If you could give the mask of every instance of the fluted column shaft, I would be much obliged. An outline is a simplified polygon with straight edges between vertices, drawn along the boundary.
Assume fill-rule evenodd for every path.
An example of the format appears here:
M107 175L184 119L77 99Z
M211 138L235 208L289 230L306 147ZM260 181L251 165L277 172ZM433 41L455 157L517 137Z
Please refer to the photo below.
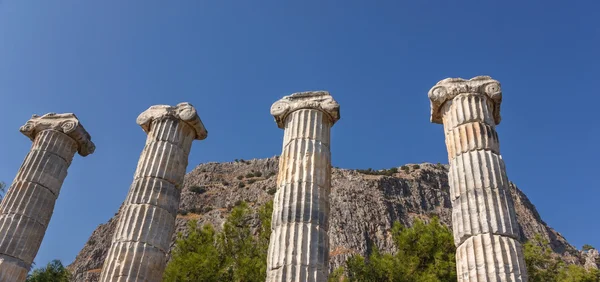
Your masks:
M458 281L478 282L487 281L528 281L521 244L519 243L520 235L505 169L505 165L499 151L499 142L495 127L500 120L499 105L501 99L500 84L487 77L479 77L468 81L454 81L454 83L463 86L459 92L455 92L438 108L444 127L450 167L449 176L451 200L453 209L452 216L454 238L457 249L456 257Z
M159 113L154 113L141 123L138 117L138 123L144 127L147 122L146 130L148 134L146 144L141 154L131 187L121 210L110 248L102 270L100 281L112 282L123 281L161 281L166 264L167 255L174 228L180 196L180 190L188 163L188 159L193 139L205 139L206 135L204 127L196 127L170 111L175 111L179 109L166 106L154 106L162 107ZM199 131L204 131L204 137L198 138ZM192 107L188 104L181 104L177 107ZM199 119L194 110L195 119Z
M74 122L70 116L56 119L57 115L52 114L41 118L35 116L20 130L34 140L32 146L7 193L0 204L0 281L25 281L28 272L41 244L52 215L55 203L72 160L79 147L78 141L67 134L58 122ZM42 118L46 121L50 120L56 128L40 126L36 124ZM88 135L89 146L93 146ZM68 123L75 129L75 123ZM91 148L91 153L95 149Z
M280 126L285 129L282 154L280 158L279 171L277 182L278 188L274 200L274 210L272 218L272 231L268 254L267 281L326 281L328 274L329 242L328 233L329 198L331 178L330 130L336 119L321 108L303 108L295 110L292 105L288 115L280 120ZM299 97L308 100L323 96L331 98L328 93L320 92L309 92L315 95Z

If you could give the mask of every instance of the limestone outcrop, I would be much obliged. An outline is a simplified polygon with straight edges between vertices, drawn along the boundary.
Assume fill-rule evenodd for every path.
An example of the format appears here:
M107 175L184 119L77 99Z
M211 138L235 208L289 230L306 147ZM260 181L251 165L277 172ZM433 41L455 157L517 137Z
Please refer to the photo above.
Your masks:
M363 174L354 170L333 168L330 197L329 230L329 270L342 266L347 258L355 254L368 255L374 245L384 252L395 252L390 230L394 222L398 221L409 227L415 218L427 219L437 215L445 226L452 227L452 213L448 180L448 165L420 164L417 169L415 164L407 164L408 171L401 170L392 176L370 175ZM275 190L279 162L279 156L265 159L244 160L219 163L205 163L198 166L185 176L176 224L176 232L186 233L186 223L190 220L197 220L200 225L209 223L219 230L234 205L240 201L246 201L251 208L256 209L274 198L270 193ZM584 261L579 252L558 232L549 227L543 220L532 203L522 191L511 183L508 190L515 207L520 234L525 240L534 238L537 233L549 241L553 250L569 263L580 264ZM74 275L74 282L89 282L98 281L101 267L107 255L113 233L116 228L116 215L108 222L99 226L92 234L74 261L68 268ZM237 179L248 174L262 172L260 177ZM193 187L202 187L205 192L199 193L193 192ZM170 243L172 248L175 238L175 234ZM239 183L245 183L244 187L240 187ZM258 218L254 221L258 227Z
M274 200L272 222L272 230L267 259L267 281L277 282L281 281L314 282L327 281L328 274L329 248L328 226L331 177L330 129L339 118L339 104L325 91L295 93L283 98L272 105L271 112L280 128L284 129L283 151L280 159L279 172L276 185L277 189Z
M450 165L449 177L450 195L453 209L452 216L453 233L457 250L456 256L458 281L473 282L502 281L527 281L527 274L514 205L509 190L509 185L504 162L500 154L498 136L494 127L501 121L500 110L502 95L500 83L487 76L480 76L467 80L456 78L451 78L440 81L428 93L431 103L431 122L443 124Z
M73 113L63 114L49 113L42 116L35 115L19 130L33 141L32 146L0 206L0 282L25 281L28 272L42 242L53 212L55 203L67 174L67 171L76 152L82 156L86 156L94 152L95 146L87 132Z
M138 116L137 122L148 135L145 147L142 151L129 193L119 213L118 219L110 248L101 273L101 281L109 282L160 281L165 268L171 240L174 230L181 188L188 162L188 158L193 141L206 139L207 132L194 107L186 102L173 107L165 105L153 106Z

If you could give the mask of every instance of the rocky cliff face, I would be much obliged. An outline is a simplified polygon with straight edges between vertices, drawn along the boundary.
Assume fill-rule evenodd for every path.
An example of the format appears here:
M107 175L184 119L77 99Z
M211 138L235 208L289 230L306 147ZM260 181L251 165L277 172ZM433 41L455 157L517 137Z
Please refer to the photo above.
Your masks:
M415 218L427 219L437 215L445 225L451 226L451 208L447 172L447 166L429 164L409 165L410 171L400 171L391 176L363 174L354 170L333 168L332 182L330 224L329 232L330 240L330 270L343 264L346 259L354 254L368 255L370 246L375 245L385 252L394 252L390 229L396 220L409 227ZM177 232L185 232L185 227L188 220L195 219L201 224L210 223L219 229L233 207L242 200L248 202L250 207L255 209L272 199L275 188L276 174L278 170L278 157L258 160L202 164L186 175L177 220ZM549 241L554 251L562 255L565 260L577 264L583 264L586 260L562 235L545 224L531 202L527 198L516 186L511 185L510 190L515 204L516 212L521 231L522 240L526 240L539 233ZM104 260L106 256L117 220L115 216L108 222L99 226L94 232L75 260L68 268L74 275L74 281L97 281ZM261 176L244 177L250 173L257 174Z

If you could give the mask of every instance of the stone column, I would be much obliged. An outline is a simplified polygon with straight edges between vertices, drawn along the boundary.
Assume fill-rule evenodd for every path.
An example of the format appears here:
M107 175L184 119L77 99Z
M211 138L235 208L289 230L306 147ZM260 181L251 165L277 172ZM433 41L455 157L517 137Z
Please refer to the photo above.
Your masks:
M194 140L204 140L207 136L207 132L194 107L187 103L182 103L174 107L163 105L152 106L137 118L137 122L148 135L145 147L142 151L130 190L120 212L117 225L108 254L102 269L100 280L106 282L161 281L166 264L167 256L175 226L175 220L179 204L181 187L186 171L191 145Z
M28 272L41 244L53 212L54 206L64 180L67 175L67 171L76 151L82 156L86 156L94 152L95 148L89 135L74 114L61 114L49 113L43 116L35 115L19 130L33 141L31 149L20 168L11 186L0 205L0 282L25 281Z
M437 83L428 93L431 104L431 122L436 123L443 123L450 165L449 180L453 211L452 215L454 239L457 247L456 259L458 281L527 281L527 273L521 244L519 243L520 235L505 169L505 165L499 151L499 142L495 127L500 121L500 109L502 94L499 82L487 76L480 76L467 80L456 78L448 78Z
M340 118L339 105L325 90L292 94L283 98L272 105L271 112L280 128L285 129L282 154L280 159L277 183L278 187L274 200L274 210L272 218L272 231L267 260L267 281L296 281L300 282L327 281L328 271L329 246L328 229L329 199L331 180L330 127Z

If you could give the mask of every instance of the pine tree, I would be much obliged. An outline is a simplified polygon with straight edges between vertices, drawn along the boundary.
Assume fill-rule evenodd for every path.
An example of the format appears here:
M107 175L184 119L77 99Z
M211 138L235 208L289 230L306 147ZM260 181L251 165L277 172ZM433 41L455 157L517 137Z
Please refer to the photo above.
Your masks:
M439 219L435 218L427 224L420 220L416 220L411 228L403 227L400 223L395 223L392 229L393 240L398 249L397 254L382 254L376 247L367 259L359 255L351 257L346 263L348 278L343 278L342 271L336 270L329 281L359 281L363 282L376 281L401 281L411 282L444 281L456 281L455 250L451 231L439 223Z
M68 270L64 267L60 260L53 260L44 267L35 270L27 277L26 282L68 282L70 278L70 274Z
M270 234L270 225L273 202L268 203L259 209L258 216L260 223L257 236L253 235L250 224L253 217L248 206L244 201L234 208L224 224L221 232L216 232L211 225L204 225L200 230L195 221L188 222L188 236L179 234L172 257L166 269L163 280L169 282L188 282L217 281L221 282L234 281L244 282L265 281L266 277L266 260Z

